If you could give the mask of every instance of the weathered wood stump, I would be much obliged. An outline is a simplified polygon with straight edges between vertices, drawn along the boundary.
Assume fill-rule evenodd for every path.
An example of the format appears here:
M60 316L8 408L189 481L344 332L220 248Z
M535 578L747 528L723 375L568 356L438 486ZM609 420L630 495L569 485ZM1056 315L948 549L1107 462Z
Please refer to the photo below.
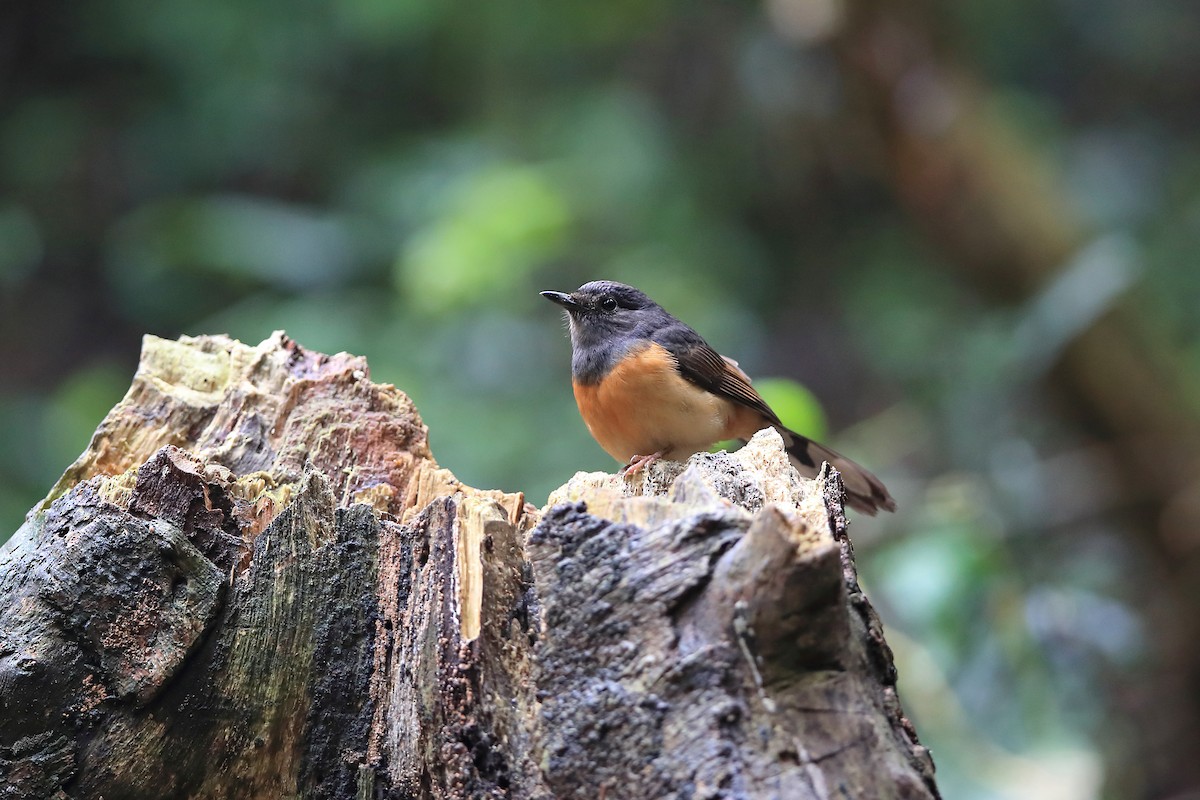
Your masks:
M465 487L434 462L417 410L398 389L370 382L364 359L310 353L280 334L253 348L221 336L147 341L130 392L102 423L88 448L0 553L0 798L317 797L344 798L936 798L932 763L899 709L892 661L877 618L857 584L836 474L814 484L794 475L775 435L765 431L741 451L652 466L638 487L606 474L576 475L541 512L516 495Z

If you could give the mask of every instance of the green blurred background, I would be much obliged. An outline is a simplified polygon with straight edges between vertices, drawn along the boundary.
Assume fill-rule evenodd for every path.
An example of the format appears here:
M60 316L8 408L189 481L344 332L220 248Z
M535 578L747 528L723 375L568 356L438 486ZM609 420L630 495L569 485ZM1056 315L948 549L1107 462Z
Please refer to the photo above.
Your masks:
M525 491L536 504L577 469L614 469L579 422L567 381L569 349L558 310L535 294L603 277L637 284L770 384L787 422L828 439L880 473L901 503L897 515L854 522L860 565L898 655L903 703L935 757L944 794L956 798L1200 798L1200 194L1200 5L1186 0L768 0L764 2L440 3L423 0L8 1L0 10L0 540L50 487L130 381L142 336L225 332L253 344L280 327L308 348L366 354L375 379L400 385L422 409L438 460L472 485Z

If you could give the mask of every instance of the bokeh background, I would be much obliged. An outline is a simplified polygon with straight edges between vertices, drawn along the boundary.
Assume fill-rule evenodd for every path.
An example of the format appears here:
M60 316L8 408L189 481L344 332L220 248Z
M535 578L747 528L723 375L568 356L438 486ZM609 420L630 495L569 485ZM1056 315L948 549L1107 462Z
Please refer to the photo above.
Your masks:
M613 469L579 422L567 382L569 351L558 311L535 294L603 276L639 285L767 384L785 419L876 468L901 503L897 515L854 521L860 567L897 652L903 703L935 757L944 794L957 798L1200 798L1200 149L1200 4L1185 0L785 0L438 3L433 0L9 1L0 6L0 533L4 539L77 454L131 379L141 336L224 332L253 343L280 327L308 348L367 354L374 378L403 387L423 411L438 460L472 485L525 491L536 504L577 469Z

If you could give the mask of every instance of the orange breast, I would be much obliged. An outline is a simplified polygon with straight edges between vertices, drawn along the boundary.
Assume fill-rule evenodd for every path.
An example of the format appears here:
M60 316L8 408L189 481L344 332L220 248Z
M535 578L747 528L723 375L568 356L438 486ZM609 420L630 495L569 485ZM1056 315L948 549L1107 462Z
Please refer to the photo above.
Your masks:
M648 343L642 348L627 356L598 383L589 385L574 383L574 393L582 416L590 432L603 449L619 461L627 461L634 456L661 452L669 459L681 460L728 436L727 431L742 421L746 408L702 389L679 375L674 357L660 345Z

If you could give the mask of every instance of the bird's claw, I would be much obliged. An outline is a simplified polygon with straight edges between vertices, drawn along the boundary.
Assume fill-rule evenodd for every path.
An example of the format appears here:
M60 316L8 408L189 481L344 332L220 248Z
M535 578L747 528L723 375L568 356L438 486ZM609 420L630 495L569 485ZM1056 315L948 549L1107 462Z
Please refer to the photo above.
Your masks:
M635 455L630 459L629 463L622 467L621 472L626 478L635 475L662 457L663 453L661 451L647 455Z

